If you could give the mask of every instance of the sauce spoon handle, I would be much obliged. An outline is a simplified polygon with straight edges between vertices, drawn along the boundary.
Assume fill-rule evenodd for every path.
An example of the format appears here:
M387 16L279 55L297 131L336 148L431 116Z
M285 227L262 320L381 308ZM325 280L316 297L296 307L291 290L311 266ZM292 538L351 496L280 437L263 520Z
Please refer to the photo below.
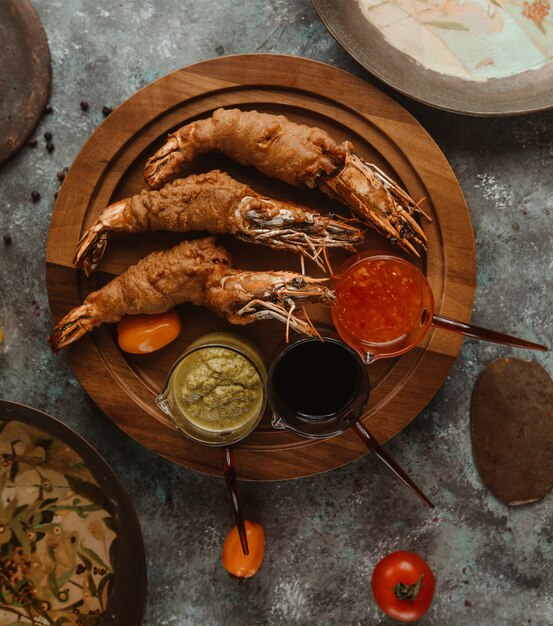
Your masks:
M434 315L432 319L432 325L436 327L455 332L463 335L482 340L505 345L535 350L544 351L549 350L546 346L532 342L516 337L489 329L451 319L443 316Z
M434 505L431 501L422 491L399 465L384 449L373 435L358 420L352 427L354 431L361 440L376 456L380 461L384 463L391 472L403 483L410 488L429 509L433 509Z
M226 484L231 500L234 515L243 553L247 556L249 551L245 522L240 502L238 482L236 475L233 450L229 447L225 447L221 449L222 454L223 468Z

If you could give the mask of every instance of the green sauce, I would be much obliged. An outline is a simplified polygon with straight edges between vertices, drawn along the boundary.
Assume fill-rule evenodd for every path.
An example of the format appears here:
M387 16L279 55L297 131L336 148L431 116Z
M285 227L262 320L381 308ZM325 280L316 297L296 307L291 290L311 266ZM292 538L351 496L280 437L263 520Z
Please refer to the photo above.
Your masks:
M179 410L184 418L199 428L212 432L234 431L258 417L263 400L263 391L262 382L258 373L248 360L233 350L219 347L206 347L195 351L181 361L174 373L173 396ZM182 418L175 414L175 420L179 423Z

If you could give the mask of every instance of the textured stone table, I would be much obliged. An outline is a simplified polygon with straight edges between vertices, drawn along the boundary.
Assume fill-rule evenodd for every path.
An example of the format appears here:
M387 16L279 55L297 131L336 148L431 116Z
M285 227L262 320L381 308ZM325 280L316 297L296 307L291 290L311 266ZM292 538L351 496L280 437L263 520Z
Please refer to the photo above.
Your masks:
M11 233L11 247L0 240L0 322L6 334L0 349L0 397L32 405L58 416L86 437L111 463L136 504L146 545L149 574L147 623L156 626L286 624L391 624L378 612L370 592L370 576L377 559L399 548L413 549L428 559L438 578L437 598L424 624L444 626L553 624L551 561L553 557L553 495L530 507L508 508L495 500L481 483L472 460L469 429L469 402L475 379L487 363L503 355L530 356L553 371L551 355L525 355L520 351L467 341L446 383L421 415L387 446L434 500L437 508L430 514L370 456L323 476L277 484L245 484L242 491L249 514L265 526L268 544L265 562L257 578L238 586L219 565L221 544L231 522L224 482L171 465L126 437L94 406L72 374L63 356L53 357L45 343L51 327L44 280L44 248L60 169L70 165L85 140L102 120L102 105L116 106L144 85L172 70L216 55L259 51L303 55L331 63L372 81L333 41L306 0L228 0L196 2L169 0L34 0L49 39L53 65L52 115L45 115L36 133L40 145L26 148L0 169L0 235ZM443 149L458 176L469 204L477 239L478 277L474 321L553 343L553 265L553 112L515 119L474 119L440 112L400 97L400 101L419 119ZM42 137L45 131L52 132L55 151L47 154ZM41 201L32 203L31 190L39 190ZM86 98L90 110L82 112L78 102Z

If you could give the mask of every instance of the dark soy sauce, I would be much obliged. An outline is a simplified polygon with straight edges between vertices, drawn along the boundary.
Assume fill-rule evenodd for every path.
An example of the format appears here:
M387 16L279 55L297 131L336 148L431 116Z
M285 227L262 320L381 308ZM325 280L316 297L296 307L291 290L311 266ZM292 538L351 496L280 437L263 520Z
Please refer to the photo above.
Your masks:
M280 402L304 418L313 419L323 419L332 417L353 401L359 390L361 381L360 363L347 348L333 341L315 339L296 343L283 356L276 367L273 376L274 391Z

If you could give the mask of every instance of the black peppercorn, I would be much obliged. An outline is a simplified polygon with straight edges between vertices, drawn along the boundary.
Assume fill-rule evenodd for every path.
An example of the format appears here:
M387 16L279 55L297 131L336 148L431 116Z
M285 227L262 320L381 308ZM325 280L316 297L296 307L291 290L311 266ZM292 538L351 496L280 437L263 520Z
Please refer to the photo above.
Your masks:
M32 201L36 203L36 202L40 201L41 196L39 192L35 190L34 189L31 193L31 195Z
M82 111L87 111L89 107L89 105L87 101L86 100L82 100L80 103L80 107Z
M12 239L10 234L4 234L3 237L4 242L6 246L8 246L12 244Z
M105 105L102 108L102 112L105 118L106 117L112 113L113 109Z
M44 133L44 138L47 142L51 141L52 137L52 136L51 132L48 131Z
M61 183L64 181L65 175L65 171L61 170L57 172L57 177L59 182Z
M51 114L53 111L52 106L49 104L51 103L47 103L45 107L45 111L47 114Z

